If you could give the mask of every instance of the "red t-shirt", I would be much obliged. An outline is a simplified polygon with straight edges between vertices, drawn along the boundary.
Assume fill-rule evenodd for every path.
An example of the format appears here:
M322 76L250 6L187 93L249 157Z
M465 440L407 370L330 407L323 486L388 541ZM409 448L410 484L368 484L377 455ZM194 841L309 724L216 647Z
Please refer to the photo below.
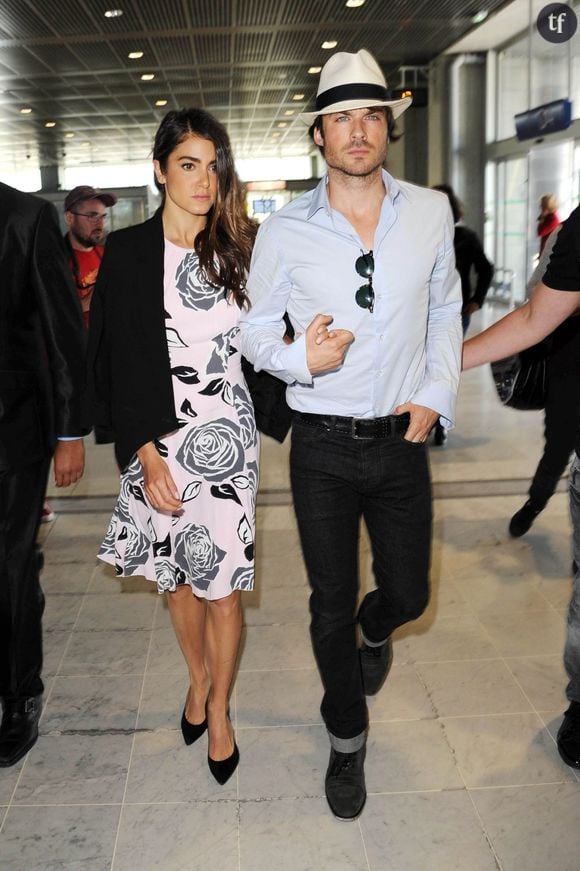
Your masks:
M88 251L73 249L73 255L76 262L77 270L71 260L70 264L83 310L83 316L88 329L90 313L89 311L92 294L97 278L104 250L103 246L95 246L92 250Z

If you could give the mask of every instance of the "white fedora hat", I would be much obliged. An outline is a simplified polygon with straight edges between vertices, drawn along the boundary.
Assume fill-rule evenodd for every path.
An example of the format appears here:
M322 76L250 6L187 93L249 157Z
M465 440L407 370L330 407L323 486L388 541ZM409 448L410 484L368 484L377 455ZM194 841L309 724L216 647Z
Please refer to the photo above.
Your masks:
M302 113L298 117L310 126L319 115L329 114L337 112L374 106L390 106L395 119L413 103L411 97L395 100L388 100L387 82L379 66L373 56L364 48L356 53L339 52L330 57L321 72L317 94L315 111Z

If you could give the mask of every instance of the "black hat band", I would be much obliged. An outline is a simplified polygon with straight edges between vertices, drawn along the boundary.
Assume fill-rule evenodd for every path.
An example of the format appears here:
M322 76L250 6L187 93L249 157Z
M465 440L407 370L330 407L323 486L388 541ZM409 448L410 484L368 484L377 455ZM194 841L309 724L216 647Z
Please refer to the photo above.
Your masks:
M388 93L385 87L368 83L352 83L334 87L327 90L318 95L316 99L316 111L320 111L331 105L348 100L352 100L369 99L371 105L374 100L381 102L388 100Z

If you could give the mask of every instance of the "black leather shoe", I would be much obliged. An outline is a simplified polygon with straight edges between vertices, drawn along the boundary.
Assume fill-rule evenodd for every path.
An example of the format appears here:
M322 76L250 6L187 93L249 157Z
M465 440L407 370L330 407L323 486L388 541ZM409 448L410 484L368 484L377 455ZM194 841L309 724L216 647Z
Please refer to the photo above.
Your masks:
M26 698L3 700L3 715L0 730L0 767L8 767L13 765L25 755L35 743L38 737L38 723L41 711L41 696Z
M557 746L561 757L566 764L575 768L580 769L580 702L572 701L568 709L565 713L564 718L557 735Z
M208 724L207 721L207 716L201 724L193 724L188 721L186 717L185 708L184 708L181 720L181 730L185 744L189 746L199 739L204 734L207 729Z
M534 521L542 509L535 506L529 499L518 512L516 512L511 519L509 526L509 534L513 537L521 537L530 529Z
M231 755L225 759L220 761L213 760L208 753L208 765L211 773L219 784L224 785L230 779L238 765L240 756L238 747L234 739L234 749Z
M325 789L327 801L332 812L337 819L345 821L355 820L362 812L366 799L366 790L364 774L364 763L366 748L364 745L360 750L352 753L342 753L331 748L329 763L325 780Z
M390 637L382 645L374 647L367 645L364 640L359 650L359 656L362 674L363 688L366 695L373 695L377 693L383 684L391 668L393 657L392 641Z

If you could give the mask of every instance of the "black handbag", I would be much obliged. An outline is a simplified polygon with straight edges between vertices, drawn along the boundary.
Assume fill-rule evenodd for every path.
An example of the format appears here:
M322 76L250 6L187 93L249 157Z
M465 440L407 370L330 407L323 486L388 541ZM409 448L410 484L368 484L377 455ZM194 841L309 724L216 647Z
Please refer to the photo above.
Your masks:
M549 340L545 340L527 349L514 355L492 363L491 367L495 385L500 400L504 405L521 410L539 410L545 407L546 396L547 360L551 344Z

